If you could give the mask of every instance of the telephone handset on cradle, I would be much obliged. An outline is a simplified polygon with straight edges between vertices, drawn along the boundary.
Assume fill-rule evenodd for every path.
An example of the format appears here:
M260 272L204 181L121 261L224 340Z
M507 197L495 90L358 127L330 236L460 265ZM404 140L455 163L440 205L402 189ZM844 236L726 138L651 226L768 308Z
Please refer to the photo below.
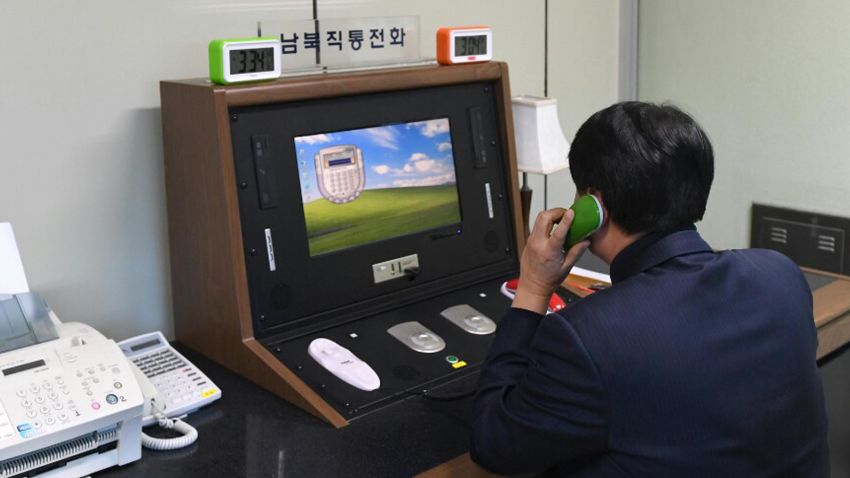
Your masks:
M118 344L129 360L145 399L142 425L146 426L157 423L164 428L173 429L184 436L168 439L154 438L142 432L142 444L147 448L157 450L169 450L181 448L191 445L197 439L198 433L192 426L174 417L182 417L222 397L220 389L195 366L170 345L160 331L142 335L123 341Z
M604 219L604 212L600 202L594 195L589 194L580 197L569 209L573 210L575 214L565 241L564 250L568 250L576 244L587 238L600 228Z

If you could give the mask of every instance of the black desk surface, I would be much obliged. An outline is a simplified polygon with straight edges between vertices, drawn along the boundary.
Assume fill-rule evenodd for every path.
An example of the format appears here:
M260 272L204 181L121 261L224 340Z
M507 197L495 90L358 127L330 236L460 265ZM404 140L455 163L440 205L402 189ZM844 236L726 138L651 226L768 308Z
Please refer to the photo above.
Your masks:
M142 460L98 473L94 477L271 477L276 478L310 476L379 477L412 476L467 452L469 444L469 414L472 399L441 401L415 396L375 413L358 418L345 428L336 429L250 382L178 344L176 348L213 380L223 390L221 399L189 416L186 421L197 428L199 437L196 443L186 449L160 452L143 450ZM474 379L464 379L463 383L453 383L433 392L433 395L458 395L475 387Z

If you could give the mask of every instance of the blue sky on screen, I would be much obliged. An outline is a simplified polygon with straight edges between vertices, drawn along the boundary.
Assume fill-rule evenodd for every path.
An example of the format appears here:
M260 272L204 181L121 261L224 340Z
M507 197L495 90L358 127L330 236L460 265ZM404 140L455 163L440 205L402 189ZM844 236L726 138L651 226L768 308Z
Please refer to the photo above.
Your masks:
M297 137L295 141L302 194L302 201L306 203L321 198L317 185L314 157L319 150L331 146L351 144L361 148L366 172L366 189L443 185L456 183L449 124L449 120L444 118L432 120Z

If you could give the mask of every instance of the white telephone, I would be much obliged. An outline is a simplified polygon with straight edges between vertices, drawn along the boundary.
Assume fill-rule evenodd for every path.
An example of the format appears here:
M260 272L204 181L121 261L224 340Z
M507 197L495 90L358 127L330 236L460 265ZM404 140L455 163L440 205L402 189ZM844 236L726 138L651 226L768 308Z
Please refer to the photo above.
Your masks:
M172 429L183 434L180 438L166 439L154 438L142 432L142 444L147 448L157 450L168 450L182 448L191 444L197 439L197 431L190 425L175 417L182 417L220 398L221 390L195 366L169 344L161 332L153 332L121 341L118 345L130 361L145 400L142 424L146 426L157 423L162 427Z

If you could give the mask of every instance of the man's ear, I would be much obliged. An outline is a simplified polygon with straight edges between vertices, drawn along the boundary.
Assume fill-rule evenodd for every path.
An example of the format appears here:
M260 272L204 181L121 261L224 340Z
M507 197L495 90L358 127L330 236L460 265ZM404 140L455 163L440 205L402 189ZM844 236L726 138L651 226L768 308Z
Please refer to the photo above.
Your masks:
M609 217L609 212L607 208L604 200L601 193L597 190L593 189L589 189L587 193L593 195L598 201L602 208L603 212L603 220L601 226L600 224L600 229L608 225Z

